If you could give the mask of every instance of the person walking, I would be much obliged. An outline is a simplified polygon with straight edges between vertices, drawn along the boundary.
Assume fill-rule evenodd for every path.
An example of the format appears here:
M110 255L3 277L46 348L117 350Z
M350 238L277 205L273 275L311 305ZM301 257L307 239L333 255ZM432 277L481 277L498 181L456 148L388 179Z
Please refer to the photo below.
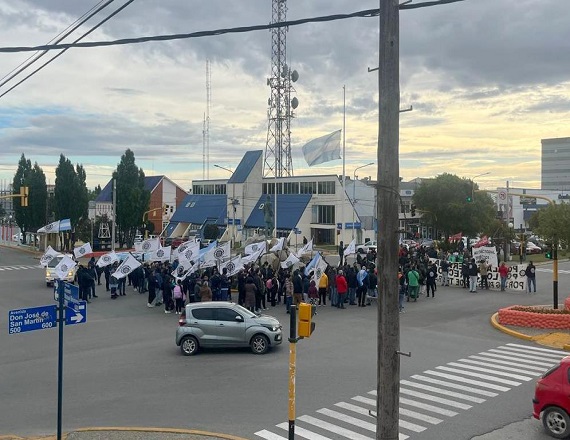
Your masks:
M175 303L175 313L180 315L184 307L184 298L183 287L182 285L183 283L181 279L177 280L176 284L173 290L173 296Z
M419 291L419 280L420 276L415 267L416 266L412 266L412 268L408 271L407 275L408 287L408 297L407 302L411 298L416 302L418 297Z
M508 274L509 270L508 266L506 266L505 262L502 262L500 266L499 265L499 270L501 291L505 291Z
M531 287L533 288L533 292L536 293L536 269L532 261L529 261L529 262L525 270L525 274L527 278L528 290L529 293L531 293Z

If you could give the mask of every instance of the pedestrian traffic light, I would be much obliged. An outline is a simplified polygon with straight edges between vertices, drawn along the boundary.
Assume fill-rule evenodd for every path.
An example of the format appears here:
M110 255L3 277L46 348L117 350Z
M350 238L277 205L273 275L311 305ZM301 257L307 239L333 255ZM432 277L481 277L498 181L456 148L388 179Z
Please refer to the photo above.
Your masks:
M301 337L310 337L315 328L315 323L311 320L316 311L316 306L306 303L299 303L299 312L298 335Z
M411 213L411 216L414 217L415 217L416 213L416 206L415 204L411 204L411 210L410 208Z
M549 247L545 252L545 258L548 259L553 259L553 256L552 247Z
M23 187L20 187L20 203L21 207L27 207L28 205L29 187L25 186L21 186Z

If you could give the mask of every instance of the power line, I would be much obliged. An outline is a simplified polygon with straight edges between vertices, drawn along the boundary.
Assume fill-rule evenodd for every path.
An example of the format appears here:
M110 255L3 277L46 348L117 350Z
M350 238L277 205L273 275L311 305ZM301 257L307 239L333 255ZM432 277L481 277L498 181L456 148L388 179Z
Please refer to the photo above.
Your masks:
M71 24L48 42L48 44L55 40L55 44L59 43L92 17L115 0L109 0L103 5L97 9L96 8L105 0L101 0L89 10ZM0 79L0 87L1 87L38 60L45 55L49 51L42 51L41 53L32 55L9 72Z
M136 0L128 0L128 1L104 19L98 23L88 31L78 38L72 43L61 45L66 47L61 52L29 74L10 88L1 94L0 93L0 98L1 98L21 84L35 74L57 59L72 47L77 47L78 42L90 34L102 25L120 12L133 2ZM45 49L45 53L51 49ZM110 0L109 3L113 1L115 0ZM53 45L45 45L48 46L55 46Z
M197 38L222 35L227 34L244 33L253 31L266 30L283 27L294 26L310 23L328 22L352 18L367 18L379 16L379 9L370 9L352 13L331 15L287 21L262 25L258 25L228 28L213 30L188 33L151 36L130 38L108 41L102 41L78 43L52 44L37 46L0 47L0 53L9 53L26 52L44 50L51 50L68 49L72 47L79 47L83 48L112 46L142 43L156 41L168 41L193 38ZM416 9L426 7L460 2L466 0L436 0L415 4L406 3L400 6L400 9Z

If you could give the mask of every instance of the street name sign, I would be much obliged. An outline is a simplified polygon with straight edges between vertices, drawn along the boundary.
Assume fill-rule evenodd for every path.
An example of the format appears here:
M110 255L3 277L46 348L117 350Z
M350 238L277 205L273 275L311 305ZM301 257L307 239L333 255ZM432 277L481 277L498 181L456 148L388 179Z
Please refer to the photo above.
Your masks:
M21 333L30 331L56 327L57 323L57 306L53 305L44 306L29 308L14 310L9 311L9 334Z

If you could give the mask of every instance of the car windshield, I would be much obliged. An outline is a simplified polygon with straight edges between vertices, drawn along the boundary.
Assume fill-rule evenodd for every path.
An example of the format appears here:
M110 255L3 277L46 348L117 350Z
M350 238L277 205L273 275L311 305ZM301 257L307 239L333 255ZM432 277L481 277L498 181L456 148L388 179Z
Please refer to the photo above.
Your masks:
M253 318L257 317L257 315L244 307L240 305L235 305L235 310L244 315L248 317Z
M55 268L63 258L62 256L56 256L48 263L48 267L53 268Z

